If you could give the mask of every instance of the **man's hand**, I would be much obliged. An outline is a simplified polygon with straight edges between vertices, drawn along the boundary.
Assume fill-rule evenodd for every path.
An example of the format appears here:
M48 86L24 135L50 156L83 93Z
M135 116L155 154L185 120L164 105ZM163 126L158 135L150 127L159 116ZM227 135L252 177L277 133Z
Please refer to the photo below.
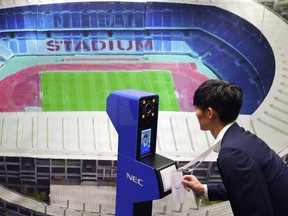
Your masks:
M204 195L204 187L202 183L200 183L198 179L193 175L187 175L183 176L182 180L182 184L183 184L185 189L189 192L190 190L194 191L197 195L202 196L200 195Z

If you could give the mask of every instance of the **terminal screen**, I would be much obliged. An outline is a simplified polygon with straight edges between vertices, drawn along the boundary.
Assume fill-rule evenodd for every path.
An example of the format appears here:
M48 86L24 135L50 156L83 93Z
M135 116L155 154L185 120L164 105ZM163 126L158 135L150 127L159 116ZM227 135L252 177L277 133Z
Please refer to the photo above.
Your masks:
M141 143L140 152L140 156L146 155L146 154L150 153L151 147L151 129L144 129L146 130L142 130L141 135Z

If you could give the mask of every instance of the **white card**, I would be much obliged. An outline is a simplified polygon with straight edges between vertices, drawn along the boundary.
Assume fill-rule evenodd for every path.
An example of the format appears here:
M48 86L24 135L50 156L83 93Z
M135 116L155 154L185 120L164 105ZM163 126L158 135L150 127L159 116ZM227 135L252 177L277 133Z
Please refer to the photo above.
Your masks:
M175 204L180 203L182 204L186 197L186 191L182 183L183 172L176 172L171 175L171 176L172 196L174 205Z

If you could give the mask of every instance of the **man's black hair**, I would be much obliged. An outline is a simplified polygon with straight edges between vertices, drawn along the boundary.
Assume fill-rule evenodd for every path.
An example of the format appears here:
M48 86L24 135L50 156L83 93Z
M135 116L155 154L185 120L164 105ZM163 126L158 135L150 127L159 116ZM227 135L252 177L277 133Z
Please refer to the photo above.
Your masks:
M195 92L193 100L193 105L199 108L204 111L209 107L213 108L217 113L221 121L225 123L229 123L235 121L239 114L242 104L243 96L243 92L240 86L239 86L234 83L222 80L216 80L212 79L206 81L201 84Z

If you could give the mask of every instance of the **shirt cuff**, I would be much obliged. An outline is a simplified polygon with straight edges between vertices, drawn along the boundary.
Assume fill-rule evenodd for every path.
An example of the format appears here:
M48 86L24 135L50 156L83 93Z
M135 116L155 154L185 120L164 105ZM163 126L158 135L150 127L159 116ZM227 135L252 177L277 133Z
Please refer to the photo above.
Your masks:
M209 200L208 193L208 189L207 184L203 184L204 188L204 197Z

